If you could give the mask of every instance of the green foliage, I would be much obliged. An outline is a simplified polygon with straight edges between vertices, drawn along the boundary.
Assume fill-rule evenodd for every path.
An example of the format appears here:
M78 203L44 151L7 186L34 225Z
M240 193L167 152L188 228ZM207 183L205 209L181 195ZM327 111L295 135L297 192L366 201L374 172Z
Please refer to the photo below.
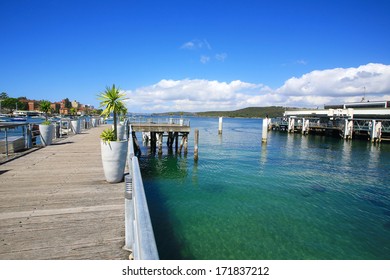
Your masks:
M77 111L77 109L73 107L71 108L70 109L70 114L72 115L76 115Z
M285 107L277 106L271 106L269 107L250 107L238 110L232 111L216 111L200 112L196 114L199 116L212 116L217 117L219 116L230 117L255 118L263 118L267 116L271 118L275 117L282 116L286 108Z
M51 106L51 102L46 100L42 100L40 103L40 110L45 113L45 118L47 122L48 114L49 110L50 112Z
M1 103L2 108L6 108L12 110L16 110L14 109L18 108L18 110L25 110L26 104L21 102L16 98L12 98L8 97L8 98L3 99Z
M103 116L108 117L112 112L113 116L113 120L115 140L118 138L117 135L117 115L122 113L125 109L127 110L124 103L125 99L125 94L120 92L119 88L116 88L114 83L112 87L106 87L106 90L103 92L98 96L98 100L100 100L100 107L104 108L104 109L101 114Z
M115 134L113 129L107 128L109 129L103 130L103 131L100 136L100 137L103 141L103 142L107 143L107 142L109 143L111 141L115 141L116 139Z
M6 92L2 92L0 95L0 99L3 100L9 98L8 94Z
M51 121L46 120L40 124L44 125L50 125L51 123Z
M283 114L287 108L279 106L271 106L267 107L250 107L233 111L215 111L199 112L195 113L191 112L172 112L156 114L151 115L178 115L182 116L183 114L187 116L193 116L216 117L227 117L250 118L263 118L267 116L271 118L283 116Z
M68 109L72 108L72 104L68 98L65 98L64 100L64 104L65 108L69 108Z

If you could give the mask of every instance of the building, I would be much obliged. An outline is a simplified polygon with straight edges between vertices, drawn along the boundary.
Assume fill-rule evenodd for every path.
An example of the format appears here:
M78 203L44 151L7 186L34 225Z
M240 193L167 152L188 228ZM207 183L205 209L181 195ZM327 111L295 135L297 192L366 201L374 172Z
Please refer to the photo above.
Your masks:
M80 103L75 100L71 102L73 108L79 109L80 107Z

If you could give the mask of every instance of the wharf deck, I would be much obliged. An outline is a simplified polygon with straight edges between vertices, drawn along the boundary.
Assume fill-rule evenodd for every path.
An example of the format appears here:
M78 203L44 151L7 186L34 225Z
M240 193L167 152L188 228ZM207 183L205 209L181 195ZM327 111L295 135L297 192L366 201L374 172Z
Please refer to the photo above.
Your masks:
M140 123L132 123L132 128L134 132L156 132L158 133L169 132L190 133L190 126L175 124L162 124L144 123L138 124Z
M87 130L57 143L0 165L0 259L91 259L95 260L128 259L129 253L123 250L124 240L124 183L110 184L105 182L101 160L99 136L105 125Z

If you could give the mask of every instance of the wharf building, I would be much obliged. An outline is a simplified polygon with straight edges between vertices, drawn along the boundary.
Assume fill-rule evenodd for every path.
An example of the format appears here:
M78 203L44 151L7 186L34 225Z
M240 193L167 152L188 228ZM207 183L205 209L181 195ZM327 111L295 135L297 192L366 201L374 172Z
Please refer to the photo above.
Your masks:
M369 101L365 102L358 102L335 105L325 105L323 109L292 109L286 110L283 117L272 119L268 128L275 130L286 131L291 133L314 134L319 134L330 135L347 139L360 138L367 139L373 142L390 141L390 101Z

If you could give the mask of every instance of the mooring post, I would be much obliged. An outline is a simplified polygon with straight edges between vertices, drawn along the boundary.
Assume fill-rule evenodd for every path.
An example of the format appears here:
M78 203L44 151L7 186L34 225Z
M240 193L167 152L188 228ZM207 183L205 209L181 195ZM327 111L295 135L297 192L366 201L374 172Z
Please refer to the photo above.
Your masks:
M223 121L223 117L219 117L219 123L218 134L222 134Z
M266 143L267 142L268 126L268 118L263 118L262 131L262 143Z
M197 161L198 159L198 149L199 133L199 129L195 129L194 134L195 143L194 144L194 160Z
M288 118L288 132L294 133L295 123L295 119L293 118Z
M377 141L378 143L381 142L382 138L381 140L382 132L382 122L377 122L376 129L377 127Z
M158 154L161 155L162 153L163 136L163 133L157 133L158 150Z
M370 130L371 142L374 142L377 137L376 121L377 120L372 120L371 123Z
M178 141L179 136L178 132L176 132L174 133L175 143L175 153L178 153L178 143L179 139Z
M184 155L186 155L188 151L188 134L186 133L184 137Z

